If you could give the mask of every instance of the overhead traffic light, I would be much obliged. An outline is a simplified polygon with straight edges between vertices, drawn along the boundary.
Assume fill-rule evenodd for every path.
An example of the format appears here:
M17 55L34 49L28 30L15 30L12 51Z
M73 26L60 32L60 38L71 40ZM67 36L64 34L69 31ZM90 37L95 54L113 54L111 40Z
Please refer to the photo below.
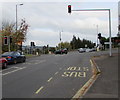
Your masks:
M102 37L100 32L98 35L98 39L101 39Z
M68 5L68 13L71 13L71 5Z
M8 36L4 36L4 45L8 45Z

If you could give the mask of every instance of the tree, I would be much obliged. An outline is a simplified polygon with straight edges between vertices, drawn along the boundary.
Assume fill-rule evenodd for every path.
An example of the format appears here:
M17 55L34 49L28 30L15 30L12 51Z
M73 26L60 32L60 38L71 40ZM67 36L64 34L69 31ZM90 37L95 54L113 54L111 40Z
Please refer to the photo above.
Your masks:
M100 42L102 44L103 48L102 48L104 51L105 47L105 42L107 42L107 39L105 37L101 37Z
M55 47L50 47L49 50L50 51L53 53L55 52Z
M4 21L2 25L2 31L1 29L2 35L2 46L3 51L8 51L8 46L6 46L3 44L3 40L4 38L3 37L6 36L10 37L10 35L12 39L12 43L10 45L11 49L10 47L11 50L16 50L20 49L20 48L22 44L22 42L25 42L26 38L27 31L28 29L28 25L25 20L26 19L22 19L20 24L17 29L17 30L16 32L16 27L14 23L12 22L11 24L8 20L7 22Z
M5 21L3 21L2 26L1 34L2 38L2 51L4 52L8 51L8 45L4 45L4 36L12 36L14 34L15 30L15 24L11 22Z
M79 37L78 37L77 41L78 45L77 43L77 48L81 48L81 45L82 43Z
M59 50L61 46L62 49L66 48L70 50L71 48L71 46L69 42L62 42L58 44L58 45Z
M73 36L73 38L71 42L70 41L71 48L72 46L72 49L85 48L85 45L87 45L87 47L92 48L94 47L94 43L90 41L85 39L81 40L80 40L79 36L77 40L75 36Z
M73 38L71 42L70 43L70 44L72 48L73 49L77 49L77 41L76 36L73 35Z

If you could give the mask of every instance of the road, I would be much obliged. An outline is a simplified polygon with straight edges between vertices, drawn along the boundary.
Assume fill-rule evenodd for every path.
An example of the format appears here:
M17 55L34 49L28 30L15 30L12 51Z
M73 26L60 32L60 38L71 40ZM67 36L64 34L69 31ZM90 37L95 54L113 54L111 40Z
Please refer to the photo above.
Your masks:
M89 80L92 75L92 71L90 61L90 59L92 56L104 54L108 53L107 51L103 52L78 53L77 51L73 52L69 52L68 54L58 55L40 55L42 56L26 59L28 60L24 63L21 63L9 65L7 69L3 70L2 75L2 93L3 98L72 98L83 85Z

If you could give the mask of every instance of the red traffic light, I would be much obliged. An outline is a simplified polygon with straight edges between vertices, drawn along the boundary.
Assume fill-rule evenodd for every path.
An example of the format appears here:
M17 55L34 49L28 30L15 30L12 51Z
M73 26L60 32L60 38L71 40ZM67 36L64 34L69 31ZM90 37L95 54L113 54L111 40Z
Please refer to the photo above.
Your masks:
M71 13L71 5L68 5L68 13Z
M68 7L71 7L71 5L68 5Z
M4 36L4 45L7 45L8 43L8 36Z

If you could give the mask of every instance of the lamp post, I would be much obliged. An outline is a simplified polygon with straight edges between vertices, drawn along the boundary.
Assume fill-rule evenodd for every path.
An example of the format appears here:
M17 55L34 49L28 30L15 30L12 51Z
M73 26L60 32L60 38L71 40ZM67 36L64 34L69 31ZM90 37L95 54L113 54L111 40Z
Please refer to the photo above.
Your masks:
M17 33L17 8L18 6L22 6L24 4L16 4L16 35ZM17 46L16 44L16 48L17 50Z
M17 31L17 7L22 5L24 4L16 4L16 33Z

